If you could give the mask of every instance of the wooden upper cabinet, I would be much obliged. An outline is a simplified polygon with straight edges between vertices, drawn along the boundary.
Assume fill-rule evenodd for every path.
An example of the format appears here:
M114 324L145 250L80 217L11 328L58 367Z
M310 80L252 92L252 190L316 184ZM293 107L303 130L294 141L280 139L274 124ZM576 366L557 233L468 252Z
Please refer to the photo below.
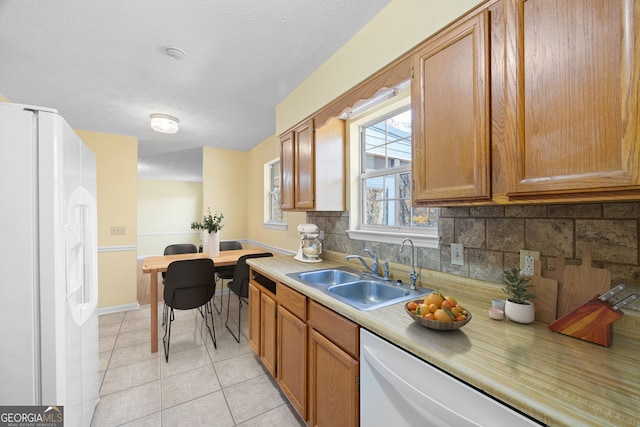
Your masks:
M313 119L305 121L280 137L281 149L281 175L282 179L281 196L281 209L286 210L311 211L345 211L345 124L343 120L335 118L315 129Z
M294 197L295 152L295 136L293 130L280 136L280 157L281 179L281 210L294 209L295 206Z
M295 173L294 177L295 181L294 188L296 209L314 209L315 187L314 177L315 173L314 166L315 155L314 146L314 134L313 119L303 123L294 129L295 139Z
M345 121L337 118L332 118L323 125L318 125L315 132L315 190L316 194L315 211L346 211L346 158Z
M640 142L638 130L640 111L638 101L640 86L640 0L506 0L506 57L507 63L505 109L505 135L508 163L507 195L512 199L534 195L580 195L585 192L605 194L614 190L640 190Z
M413 131L413 143L412 169L414 184L412 193L414 204L428 204L455 201L487 200L491 198L490 177L490 127L489 60L488 56L489 40L488 12L484 11L449 28L429 41L417 51L414 57L412 87Z

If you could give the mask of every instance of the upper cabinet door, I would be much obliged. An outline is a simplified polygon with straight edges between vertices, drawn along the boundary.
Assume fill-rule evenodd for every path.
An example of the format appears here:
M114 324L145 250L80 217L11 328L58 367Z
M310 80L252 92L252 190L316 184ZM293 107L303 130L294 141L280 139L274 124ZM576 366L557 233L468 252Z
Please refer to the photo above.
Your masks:
M280 156L281 178L281 210L294 209L295 205L294 200L294 192L295 156L295 136L293 130L281 136L280 141Z
M314 135L313 120L309 120L294 129L295 137L295 183L294 187L295 193L295 209L313 209L315 196L314 169L315 158L314 147Z
M413 199L416 204L425 204L452 201L486 200L490 198L490 136L489 117L490 111L488 43L489 36L488 13L484 11L452 27L428 42L414 56L414 74L412 82L413 130Z
M639 117L638 94L640 90L640 0L506 0L507 62L505 112L505 131L509 169L508 195L513 199L519 196L565 194L640 188L639 172L640 164Z

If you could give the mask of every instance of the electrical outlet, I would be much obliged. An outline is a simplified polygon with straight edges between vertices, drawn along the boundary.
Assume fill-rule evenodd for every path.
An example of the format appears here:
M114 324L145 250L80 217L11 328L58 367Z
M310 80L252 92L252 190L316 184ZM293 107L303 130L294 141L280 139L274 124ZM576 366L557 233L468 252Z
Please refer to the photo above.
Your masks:
M456 243L452 243L451 246L451 263L454 265L464 265L464 248L462 244Z
M540 251L520 250L520 268L522 276L532 276L534 273L534 262L540 259Z
M126 235L126 226L112 226L111 229L111 235Z

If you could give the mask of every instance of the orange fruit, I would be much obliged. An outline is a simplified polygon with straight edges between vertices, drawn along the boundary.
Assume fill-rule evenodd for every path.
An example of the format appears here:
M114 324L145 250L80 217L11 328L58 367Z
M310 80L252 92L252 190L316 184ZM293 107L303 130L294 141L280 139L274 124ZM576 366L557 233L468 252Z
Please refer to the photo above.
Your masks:
M440 309L438 309L433 313L435 320L445 322L450 322L454 320L444 311L445 310Z
M462 314L462 307L461 307L458 305L457 305L453 307L452 306L451 311L454 315L454 316L458 316L458 315Z
M433 313L429 313L424 317L431 320L435 320L434 314Z
M457 301L454 297L448 296L447 297L446 295L445 300L450 302L453 305L451 306L455 306L457 305Z
M440 295L437 291L426 296L425 301L426 304L434 304L439 307L441 306L444 300L444 299L441 294Z
M444 307L450 309L454 306L450 301L446 300L442 302L442 307Z
M425 304L419 304L420 314L420 315L424 316L427 313L429 313L428 306Z
M429 312L433 313L434 312L439 308L436 304L428 304L428 308Z
M407 304L407 309L412 312L416 312L415 311L418 306L415 302L412 301Z

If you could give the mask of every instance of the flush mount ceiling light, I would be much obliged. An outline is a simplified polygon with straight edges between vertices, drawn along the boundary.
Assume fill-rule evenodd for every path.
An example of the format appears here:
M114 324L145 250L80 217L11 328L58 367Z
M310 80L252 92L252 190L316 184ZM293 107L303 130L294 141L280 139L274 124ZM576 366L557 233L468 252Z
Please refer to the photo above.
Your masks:
M179 128L179 120L173 116L162 114L151 114L151 128L156 131L162 133L173 134L178 132Z
M169 47L165 49L165 54L175 60L182 60L185 56L185 52L180 49L176 47Z

